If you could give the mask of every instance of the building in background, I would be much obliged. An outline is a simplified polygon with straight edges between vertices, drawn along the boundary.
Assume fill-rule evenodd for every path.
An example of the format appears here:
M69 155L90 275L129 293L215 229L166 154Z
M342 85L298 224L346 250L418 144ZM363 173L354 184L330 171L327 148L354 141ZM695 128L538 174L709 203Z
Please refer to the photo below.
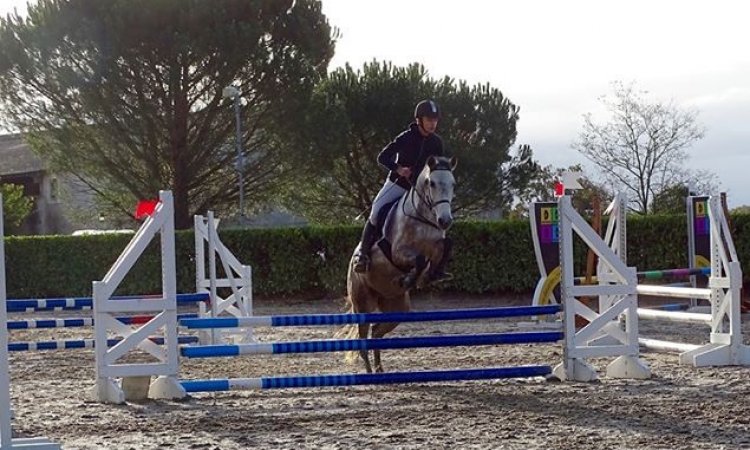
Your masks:
M45 162L34 153L20 134L0 135L0 184L15 184L24 186L24 194L34 199L34 206L32 212L24 221L16 234L33 235L70 234L78 231L84 234L90 234L97 231L137 227L137 221L127 226L123 217L109 219L103 216L92 192L87 186L69 174L53 173ZM288 211L272 207L250 215L242 220L237 217L227 217L222 221L227 228L270 228L304 226L308 224L306 220Z
M93 203L93 196L84 185L69 175L52 173L47 166L30 148L20 134L0 135L0 184L14 184L23 186L25 195L34 198L34 205L31 213L21 225L18 234L35 235L68 234L79 228L101 228Z

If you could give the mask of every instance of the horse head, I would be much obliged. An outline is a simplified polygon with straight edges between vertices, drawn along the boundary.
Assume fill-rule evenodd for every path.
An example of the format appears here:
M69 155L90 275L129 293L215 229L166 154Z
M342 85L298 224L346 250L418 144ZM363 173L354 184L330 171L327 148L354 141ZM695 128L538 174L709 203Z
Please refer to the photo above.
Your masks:
M451 203L454 197L455 180L453 172L457 164L456 158L430 156L426 163L424 170L421 172L415 187L420 195L421 205L428 219L436 224L439 229L446 230L452 225L453 221Z

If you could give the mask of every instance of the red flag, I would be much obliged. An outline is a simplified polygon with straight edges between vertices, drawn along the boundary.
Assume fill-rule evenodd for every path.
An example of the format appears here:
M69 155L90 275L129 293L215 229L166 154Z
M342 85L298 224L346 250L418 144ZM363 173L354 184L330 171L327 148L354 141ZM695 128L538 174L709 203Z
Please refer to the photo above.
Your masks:
M555 182L554 188L555 194L553 194L557 197L560 197L564 195L565 191L563 183L558 181L559 182Z
M156 207L159 202L159 199L148 199L144 200L139 200L136 206L135 215L136 221L147 216L151 216L154 212Z

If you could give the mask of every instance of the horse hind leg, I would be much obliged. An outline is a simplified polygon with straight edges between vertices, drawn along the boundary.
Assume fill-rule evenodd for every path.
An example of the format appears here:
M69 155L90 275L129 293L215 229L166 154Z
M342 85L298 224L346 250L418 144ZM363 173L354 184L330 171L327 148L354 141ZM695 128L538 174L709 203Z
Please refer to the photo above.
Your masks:
M369 288L364 283L359 275L354 273L350 270L348 281L348 297L350 304L350 313L367 313L375 310L377 305L376 294ZM349 338L359 337L359 339L367 339L371 328L371 324L358 324L355 332L354 328ZM372 373L372 367L370 363L368 350L360 350L358 353L363 361L367 373Z
M381 338L394 329L398 326L398 323L381 323L373 325L372 334L373 339L377 338ZM381 359L381 351L377 349L373 349L373 360L375 372L380 373L384 371L382 366Z
M360 350L359 354L364 363L367 374L373 372L371 364L369 358L369 350ZM359 339L368 339L369 335L371 324L358 324ZM379 356L376 352L376 361L379 360ZM373 331L374 333L374 326Z
M334 339L354 339L366 337L368 336L370 324L363 324L361 325L347 325L343 327L334 334ZM364 351L351 350L345 352L345 357L344 359L347 364L355 364L360 357L363 361L366 369L369 374L372 370L368 356L368 352Z
M383 312L408 312L410 309L410 301L409 294L405 293L402 298L387 307L380 310ZM394 330L399 324L398 322L392 322L390 323L380 323L372 325L372 338L382 338L388 333ZM375 372L381 373L384 372L381 361L381 357L380 350L375 349L373 352Z

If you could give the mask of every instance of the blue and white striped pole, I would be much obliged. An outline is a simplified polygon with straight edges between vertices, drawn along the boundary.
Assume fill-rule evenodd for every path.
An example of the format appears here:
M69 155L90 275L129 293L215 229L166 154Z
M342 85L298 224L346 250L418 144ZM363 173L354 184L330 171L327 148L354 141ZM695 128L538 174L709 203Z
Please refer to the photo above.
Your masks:
M77 297L73 298L55 298L33 299L11 299L7 300L7 312L26 312L56 310L88 310L93 308L93 299L90 297ZM208 293L196 293L192 294L177 294L177 303L193 303L210 300ZM120 296L111 298L114 300L131 300L140 299L147 300L161 298L148 295L142 296Z
M560 305L466 309L393 313L320 314L312 315L264 316L233 318L211 318L187 319L179 321L181 325L193 329L218 328L252 327L267 326L273 327L290 326L317 326L397 322L401 323L410 322L464 320L528 316L554 314L562 310Z
M250 354L274 354L353 351L435 347L471 346L528 343L555 342L561 340L564 335L560 332L526 332L524 333L509 333L415 337L359 339L325 340L313 341L228 345L218 345L183 347L180 349L182 356L191 358L226 357Z
M187 392L215 392L239 390L342 386L437 382L513 378L523 378L547 375L551 373L551 366L530 366L503 367L480 369L469 369L437 371L380 373L370 374L347 374L304 376L250 378L203 380L192 380L180 381Z
M8 344L8 352L14 352L74 349L95 348L95 339L81 339L79 340L40 341L38 342L12 342ZM189 344L199 342L198 336L178 336L178 343L183 344ZM158 345L164 345L164 337L151 337L150 340ZM111 347L120 342L123 338L114 338L107 341L107 345Z
M85 327L93 326L94 318L68 318L66 319L32 319L8 321L7 326L8 330L54 328L62 328ZM155 316L127 316L125 317L118 317L115 319L125 324L135 324L144 323L149 319L151 319ZM198 314L180 314L177 319L188 319L197 318Z

